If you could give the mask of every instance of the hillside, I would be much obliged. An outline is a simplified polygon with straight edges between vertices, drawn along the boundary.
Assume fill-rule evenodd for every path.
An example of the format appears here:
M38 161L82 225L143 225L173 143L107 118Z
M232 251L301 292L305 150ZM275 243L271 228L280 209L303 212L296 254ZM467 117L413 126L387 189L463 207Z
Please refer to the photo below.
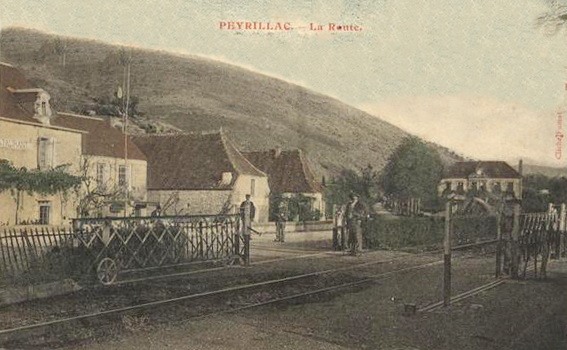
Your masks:
M235 66L200 57L178 55L166 52L132 48L131 94L139 98L139 110L149 118L190 132L223 128L241 149L246 151L280 147L285 148L302 148L309 156L318 175L333 175L343 167L352 168L371 164L381 169L390 154L408 133L384 121L334 99L293 84ZM64 66L61 55L55 53L55 36L36 31L16 28L2 30L0 38L0 60L16 65L38 86L48 91L57 110L78 112L95 98L112 95L122 83L124 67L119 64L119 47L96 41L71 38L62 38L66 46ZM447 163L456 156L447 149L435 146Z
M529 164L523 164L523 175L537 174L544 175L548 177L567 177L567 170L563 168L544 166ZM517 169L517 165L513 168Z

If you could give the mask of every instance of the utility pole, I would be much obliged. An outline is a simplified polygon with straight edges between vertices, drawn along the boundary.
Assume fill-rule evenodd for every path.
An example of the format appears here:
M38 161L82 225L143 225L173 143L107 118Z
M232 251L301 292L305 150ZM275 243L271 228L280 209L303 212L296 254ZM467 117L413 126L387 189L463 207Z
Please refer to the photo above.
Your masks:
M130 81L131 59L131 53L127 60L126 79L126 100L125 107L123 115L123 123L124 145L124 164L125 172L124 177L125 181L124 185L125 185L124 213L124 217L128 217L127 213L129 200L129 182L132 180L129 178L128 157L128 134L127 130L129 109L130 91Z
M451 295L451 252L452 210L452 200L447 200L445 207L445 226L444 249L444 267L443 290L443 305L446 307L450 305Z

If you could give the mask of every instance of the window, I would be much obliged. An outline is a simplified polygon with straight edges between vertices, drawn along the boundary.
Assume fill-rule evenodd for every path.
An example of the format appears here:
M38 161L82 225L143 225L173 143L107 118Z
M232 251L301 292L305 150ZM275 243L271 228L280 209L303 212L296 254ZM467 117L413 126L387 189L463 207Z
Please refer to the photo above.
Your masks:
M255 179L251 179L251 184L250 195L253 196L255 195Z
M51 203L48 201L39 201L39 224L43 225L47 225L51 222L50 221Z
M98 188L99 187L104 187L104 186L106 182L106 164L102 163L97 163L96 174L96 179Z
M38 169L43 170L49 169L53 167L53 163L54 147L55 144L54 140L46 137L40 137L38 141Z
M42 101L41 104L41 115L46 116L47 114L47 103L46 101Z
M118 180L118 185L125 188L129 186L128 179L128 170L127 166L123 165L120 165L119 167Z

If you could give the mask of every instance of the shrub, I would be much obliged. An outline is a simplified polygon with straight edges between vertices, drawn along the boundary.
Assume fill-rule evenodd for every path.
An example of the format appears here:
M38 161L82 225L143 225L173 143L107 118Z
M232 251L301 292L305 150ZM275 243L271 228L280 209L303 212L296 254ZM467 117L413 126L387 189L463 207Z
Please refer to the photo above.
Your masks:
M388 217L378 216L368 220L365 229L366 244L369 249L397 249L409 247L422 247L433 246L438 247L442 243L444 235L444 221L442 218L422 217Z

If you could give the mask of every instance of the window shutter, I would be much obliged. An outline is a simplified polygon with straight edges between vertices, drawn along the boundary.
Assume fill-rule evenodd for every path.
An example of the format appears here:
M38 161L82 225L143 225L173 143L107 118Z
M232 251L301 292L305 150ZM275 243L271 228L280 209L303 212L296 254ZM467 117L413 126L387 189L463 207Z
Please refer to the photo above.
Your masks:
M38 166L39 170L44 170L48 167L50 158L49 154L51 153L51 148L49 143L49 139L45 137L40 137L38 140Z
M108 164L104 163L103 164L103 174L102 179L103 177L103 183L106 185L108 185L110 180L110 167Z
M56 165L56 139L54 138L50 138L50 143L49 148L50 152L49 153L50 157L49 162L49 168L54 168Z

